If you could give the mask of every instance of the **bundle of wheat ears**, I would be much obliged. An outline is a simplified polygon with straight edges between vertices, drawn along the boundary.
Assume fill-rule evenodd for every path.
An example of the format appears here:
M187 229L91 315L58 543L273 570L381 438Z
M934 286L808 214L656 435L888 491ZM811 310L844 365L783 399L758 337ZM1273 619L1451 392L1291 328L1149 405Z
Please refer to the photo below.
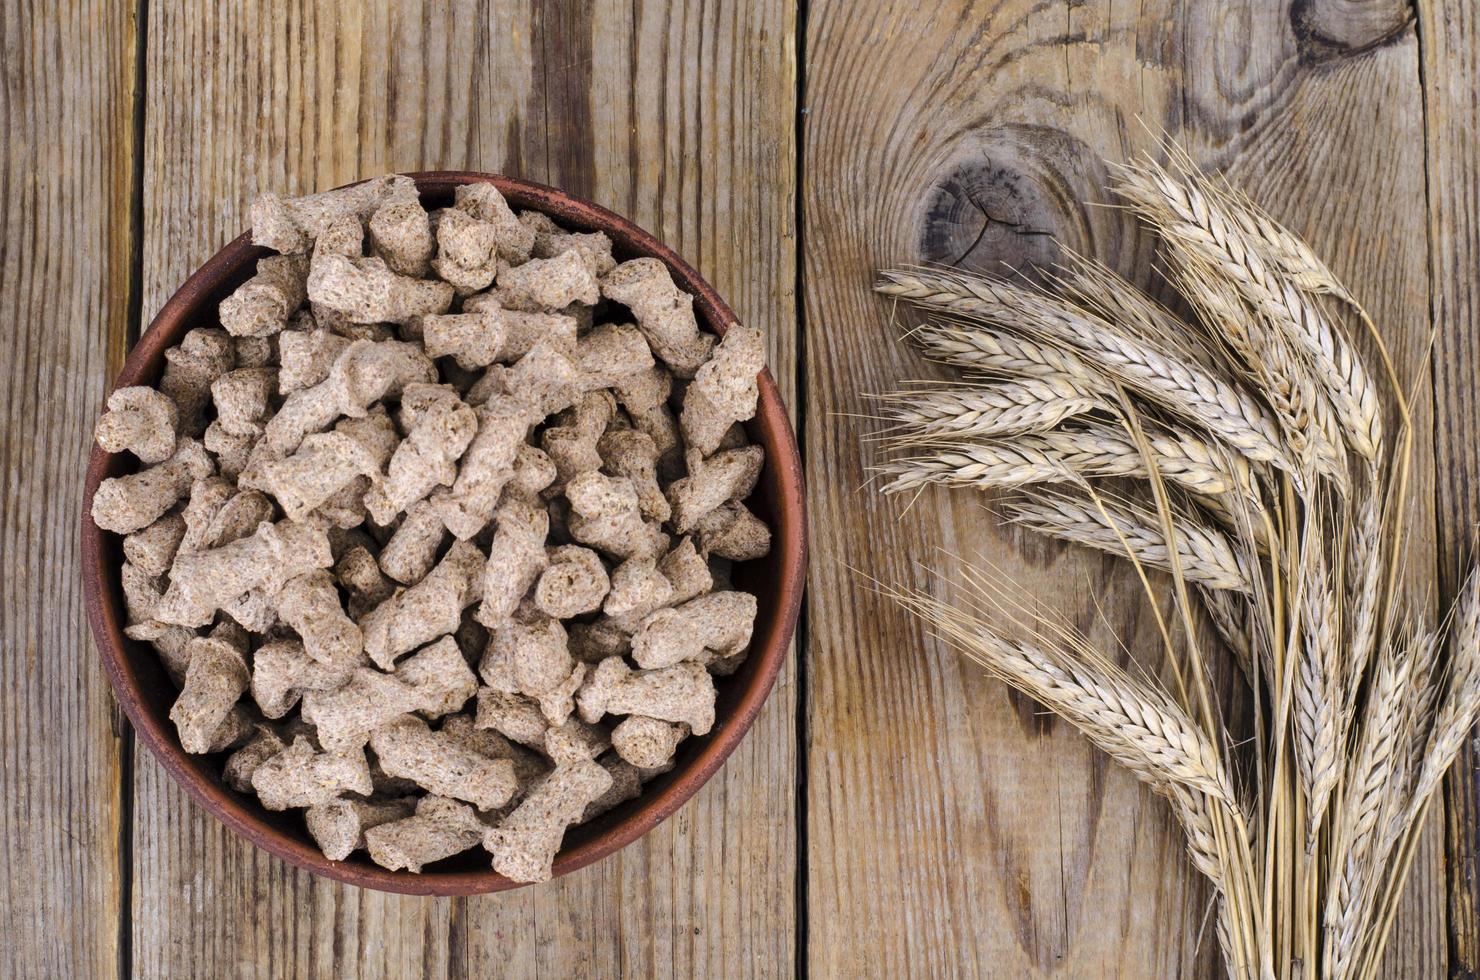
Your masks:
M1058 714L1167 800L1186 837L1192 863L1211 883L1224 962L1233 977L1375 977L1428 807L1480 710L1480 581L1472 574L1437 629L1405 563L1412 439L1408 397L1375 324L1308 246L1228 186L1180 161L1118 170L1118 194L1160 238L1161 271L1194 315L1180 317L1101 265L1071 258L1039 286L947 270L911 269L884 272L877 290L920 309L910 336L929 357L960 369L960 382L882 395L885 491L913 491L927 484L1009 490L1000 507L1022 527L1122 556L1135 567L1156 616L1167 662L1157 674L1118 665L1074 629L1030 614L998 576L951 558L957 597L947 602L922 589L886 589L961 653ZM1248 687L1238 725L1216 682L1231 675ZM1377 352L1369 369L1356 340Z

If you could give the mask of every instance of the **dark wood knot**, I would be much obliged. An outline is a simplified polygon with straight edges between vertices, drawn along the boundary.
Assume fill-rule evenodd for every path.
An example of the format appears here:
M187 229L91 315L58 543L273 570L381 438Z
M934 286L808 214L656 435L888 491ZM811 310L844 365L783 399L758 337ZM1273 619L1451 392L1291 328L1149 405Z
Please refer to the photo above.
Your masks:
M1414 14L1410 0L1295 0L1291 8L1292 27L1302 55L1306 60L1317 61L1350 55L1389 43L1405 35L1413 22Z
M1091 255L1101 243L1103 226L1116 218L1093 214L1093 203L1105 199L1106 174L1098 157L1080 140L1056 128L1012 123L968 134L924 196L918 248L920 262L1040 281L1042 272L1058 264L1063 246Z

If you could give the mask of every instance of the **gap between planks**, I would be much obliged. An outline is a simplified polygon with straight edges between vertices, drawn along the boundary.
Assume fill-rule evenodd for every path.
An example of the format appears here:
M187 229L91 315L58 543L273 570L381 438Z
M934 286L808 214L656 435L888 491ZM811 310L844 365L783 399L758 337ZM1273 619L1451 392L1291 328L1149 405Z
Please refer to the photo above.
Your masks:
M147 100L147 53L149 0L136 0L133 9L134 46L134 66L131 106L130 194L128 217L129 258L126 315L125 356L131 351L143 332L143 257L144 147ZM117 967L119 980L127 980L133 976L133 909L134 775L136 739L131 725L115 701L114 708L118 723L120 770L118 854L119 896L117 943Z
M806 86L808 0L797 0L794 34L795 88L793 215L796 236L794 275L796 353L795 358L795 434L804 474L803 500L807 499L805 484L807 469L806 440L809 384L807 355L805 259L806 237L804 184L805 174L807 94ZM794 974L799 980L808 976L809 961L808 942L808 791L808 669L810 609L810 593L804 589L793 645L795 658L796 702L794 725L796 781L795 814L794 920Z

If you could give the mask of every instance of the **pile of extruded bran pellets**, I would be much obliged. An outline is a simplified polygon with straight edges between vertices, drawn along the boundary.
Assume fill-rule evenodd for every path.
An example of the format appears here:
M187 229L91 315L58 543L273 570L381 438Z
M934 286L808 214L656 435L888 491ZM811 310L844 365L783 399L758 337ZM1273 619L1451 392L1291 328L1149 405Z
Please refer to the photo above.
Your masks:
M220 327L194 328L170 351L158 386L116 390L96 430L102 448L138 457L139 471L103 482L93 500L97 526L121 535L129 637L152 643L181 691L170 713L185 751L225 754L225 781L271 810L302 809L309 834L336 861L363 847L380 866L413 870L481 845L499 873L523 882L547 878L566 829L641 793L643 782L670 767L678 743L713 726L716 676L734 671L747 653L757 600L728 586L730 564L766 555L771 532L745 505L765 460L738 423L754 415L765 350L760 332L734 324L722 341L700 330L691 303L656 258L617 262L606 234L567 232L540 212L515 213L490 183L462 185L451 207L427 212L410 178L391 176L299 200L266 195L252 206L253 240L275 251L219 307Z

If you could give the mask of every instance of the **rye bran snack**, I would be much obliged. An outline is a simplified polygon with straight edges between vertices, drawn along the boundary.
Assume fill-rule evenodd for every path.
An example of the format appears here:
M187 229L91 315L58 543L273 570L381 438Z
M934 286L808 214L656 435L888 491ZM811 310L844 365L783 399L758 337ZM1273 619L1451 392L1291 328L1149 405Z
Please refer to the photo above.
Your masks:
M692 302L657 259L618 260L606 235L565 230L542 213L516 213L491 184L460 187L451 206L427 211L410 178L392 176L298 199L265 195L252 208L254 241L279 253L259 259L254 275L219 304L220 327L197 327L169 352L160 385L117 390L96 429L100 446L138 458L136 473L104 481L95 495L94 522L122 536L129 637L153 644L181 691L171 715L187 752L224 754L224 781L273 810L301 809L308 834L333 861L362 850L383 867L412 871L482 845L496 870L523 882L547 879L566 830L640 794L643 782L670 768L681 741L714 725L715 682L745 657L756 612L755 597L726 588L729 562L766 555L771 532L744 506L765 461L739 424L755 415L765 339L735 323L723 341L701 330Z

